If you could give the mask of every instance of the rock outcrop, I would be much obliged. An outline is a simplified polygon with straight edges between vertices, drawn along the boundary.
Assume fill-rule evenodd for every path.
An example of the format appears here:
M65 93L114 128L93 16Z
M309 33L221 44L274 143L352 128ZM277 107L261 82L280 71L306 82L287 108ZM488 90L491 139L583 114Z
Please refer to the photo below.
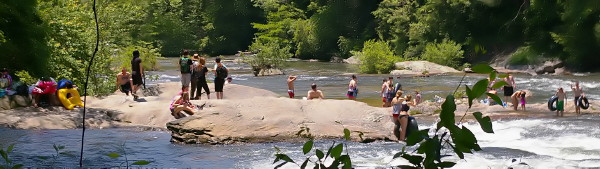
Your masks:
M352 64L360 64L360 58L359 60L358 56L352 56L352 57L345 59L343 59L343 63Z
M311 134L317 138L342 138L344 126L352 131L359 131L364 133L363 138L369 140L386 139L390 137L393 124L389 113L387 109L369 106L365 103L348 100L302 100L285 98L263 97L256 97L247 99L231 101L220 100L201 101L197 104L205 104L204 109L196 115L169 122L166 127L172 132L172 141L180 143L193 143L226 144L236 142L249 142L280 141L298 138L297 133L304 127L309 128Z
M264 69L254 70L253 72L255 76L267 76L278 75L282 75L284 74L282 70L280 69L275 68L272 68L268 69Z
M536 68L535 71L538 74L544 74L549 73L547 74L552 74L556 72L556 69L564 67L564 65L562 61L558 60L549 60L545 62L544 63L544 64ZM562 71L564 74L564 69Z
M430 62L426 61L404 61L406 62L401 62L395 63L395 67L399 70L394 70L389 74L396 76L425 76L441 74L450 73L459 73L461 72L451 67L445 66Z

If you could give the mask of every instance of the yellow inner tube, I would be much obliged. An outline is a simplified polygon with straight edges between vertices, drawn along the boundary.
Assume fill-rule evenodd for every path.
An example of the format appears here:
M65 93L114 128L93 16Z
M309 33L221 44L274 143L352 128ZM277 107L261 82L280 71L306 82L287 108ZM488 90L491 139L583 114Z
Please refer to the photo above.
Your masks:
M77 90L75 89L59 89L58 92L58 98L63 105L66 109L70 110L74 109L75 106L83 107L84 105ZM71 94L71 98L67 98L68 93L69 94Z

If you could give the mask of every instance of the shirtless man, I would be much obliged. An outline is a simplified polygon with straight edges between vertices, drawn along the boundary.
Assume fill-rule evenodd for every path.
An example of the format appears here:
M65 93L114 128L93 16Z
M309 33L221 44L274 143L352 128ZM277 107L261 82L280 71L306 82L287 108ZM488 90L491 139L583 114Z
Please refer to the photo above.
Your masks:
M566 97L567 97L565 92L564 92L563 88L559 88L556 94L554 95L558 97L557 106L556 105L557 111L557 116L562 116L563 116L565 104ZM560 111L560 115L559 114Z
M318 99L324 99L324 96L322 92L323 91L317 90L317 86L314 82L311 86L311 89L313 90L309 90L307 95L307 99L310 100L317 98Z
M507 102L512 95L513 95L515 86L515 81L513 76L509 73L508 76L503 80L509 85L504 86L503 89L506 102Z
M382 84L382 88L381 86L382 90L381 89L382 103L383 101L382 107L386 107L387 105L386 93L388 89L388 80L384 78Z
M571 83L571 88L573 92L574 96L574 100L575 104L576 112L577 115L580 115L581 108L580 107L579 102L578 102L580 97L583 97L583 93L582 89L579 85L579 81L576 81L575 84L575 88Z
M117 80L116 82L117 86L117 90L119 90L124 93L128 96L131 91L132 85L133 87L133 82L131 78L131 73L127 72L127 68L123 67L121 73L117 74Z
M288 94L290 98L294 98L295 94L294 85L294 81L298 78L295 76L290 75L287 80L288 90Z

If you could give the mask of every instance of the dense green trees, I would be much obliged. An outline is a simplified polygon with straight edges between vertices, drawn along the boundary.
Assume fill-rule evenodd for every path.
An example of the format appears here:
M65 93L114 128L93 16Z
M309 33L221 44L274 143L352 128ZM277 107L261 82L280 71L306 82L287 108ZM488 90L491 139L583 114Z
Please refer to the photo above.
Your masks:
M559 58L567 62L569 67L581 70L598 70L600 48L600 1L554 0L527 0L519 1L483 0L257 0L150 0L146 1L124 0L108 0L98 2L101 42L99 57L101 61L94 65L94 72L100 75L95 81L99 84L107 80L99 77L109 77L129 56L124 52L136 48L148 52L149 56L179 56L183 48L209 55L231 54L248 49L254 43L268 44L279 49L286 49L297 58L328 60L332 57L349 57L353 51L364 51L364 43L368 40L387 43L396 60L423 59L458 67L465 63L487 61L493 55L513 53L510 64L529 64L548 58ZM78 0L22 0L0 2L0 66L18 70L26 70L35 77L48 75L60 78L71 78L78 82L83 76L83 68L90 56L94 37L90 1ZM439 60L452 60L452 62L443 62ZM149 69L155 65L144 65ZM425 53L439 53L434 56ZM445 42L453 44L445 47Z

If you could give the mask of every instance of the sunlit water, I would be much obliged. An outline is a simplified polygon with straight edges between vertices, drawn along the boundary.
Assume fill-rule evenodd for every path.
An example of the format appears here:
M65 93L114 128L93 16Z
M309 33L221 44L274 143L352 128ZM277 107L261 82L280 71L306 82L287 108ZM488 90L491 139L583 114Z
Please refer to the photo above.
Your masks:
M596 115L562 118L552 119L528 119L504 121L494 121L494 134L484 133L477 125L467 124L477 137L483 150L472 155L468 154L465 160L458 161L455 157L448 157L446 160L459 162L454 168L507 168L513 159L523 162L535 168L600 168L600 121L600 117ZM295 160L301 162L305 156L301 153L302 143L274 143L223 145L185 145L173 144L169 142L170 136L169 132L155 131L142 131L134 129L105 129L101 130L87 130L86 135L84 161L86 167L105 167L118 166L125 158L111 159L104 155L113 152L120 152L124 148L129 160L145 160L152 161L150 167L199 168L273 168L275 145ZM26 130L0 129L0 141L4 144L16 144L14 153L9 155L18 163L22 163L28 166L64 167L78 165L78 157L60 156L56 161L39 159L35 156L51 156L53 152L52 144L65 145L67 150L78 154L80 143L80 130ZM402 159L392 159L393 155L401 150L401 144L390 142L378 142L366 144L350 142L348 148L354 164L356 168L386 168L408 163ZM340 140L325 140L315 143L319 148L324 149L335 141L340 142ZM293 165L287 165L283 168L298 168ZM430 125L422 125L422 129Z
M455 157L447 157L446 160L459 162L454 168L506 168L510 166L513 159L525 163L534 168L600 168L600 115L585 115L580 117L570 117L551 119L525 119L493 122L495 134L484 133L477 125L467 124L477 137L483 150L474 154L467 154L465 160L459 160ZM272 143L225 145L182 145L169 143L170 133L162 131L146 131L135 128L87 130L85 144L84 165L91 168L112 167L123 165L124 158L111 159L105 155L114 151L127 156L130 161L141 160L153 161L148 167L197 168L273 168L274 146L278 147L295 160L301 162L305 157L301 151L302 143ZM78 157L60 156L55 159L42 160L37 156L51 156L55 154L52 144L67 146L65 151L69 151L78 156L81 143L81 130L20 130L0 128L0 144L5 147L10 144L15 144L15 151L9 156L16 162L31 167L78 167ZM284 72L300 76L296 82L297 96L302 97L311 83L317 83L328 98L341 99L345 98L346 85L349 80L349 73L357 71L358 67L354 65L307 62L290 62L290 68ZM517 87L531 90L535 93L530 102L543 102L559 86L567 89L572 80L582 80L582 86L591 99L600 99L598 74L575 76L541 76L517 75ZM378 142L366 144L350 142L348 148L355 168L387 168L408 163L402 159L392 159L393 155L401 150L401 144L390 142ZM437 95L444 95L455 89L462 77L460 74L425 78L402 78L401 82L407 90L421 90L427 99ZM285 81L286 75L262 77L253 77L246 65L226 62L236 83L271 90L285 97L287 92ZM360 100L377 106L381 81L386 75L359 75ZM150 82L155 83L179 80L178 73L167 66L176 62L172 59L159 61L167 70L148 73L157 75L160 79ZM322 150L334 141L340 142L342 140L324 140L315 143ZM484 76L467 76L464 83L472 84ZM428 128L431 124L421 124L420 128ZM293 165L287 165L283 168L299 168Z

